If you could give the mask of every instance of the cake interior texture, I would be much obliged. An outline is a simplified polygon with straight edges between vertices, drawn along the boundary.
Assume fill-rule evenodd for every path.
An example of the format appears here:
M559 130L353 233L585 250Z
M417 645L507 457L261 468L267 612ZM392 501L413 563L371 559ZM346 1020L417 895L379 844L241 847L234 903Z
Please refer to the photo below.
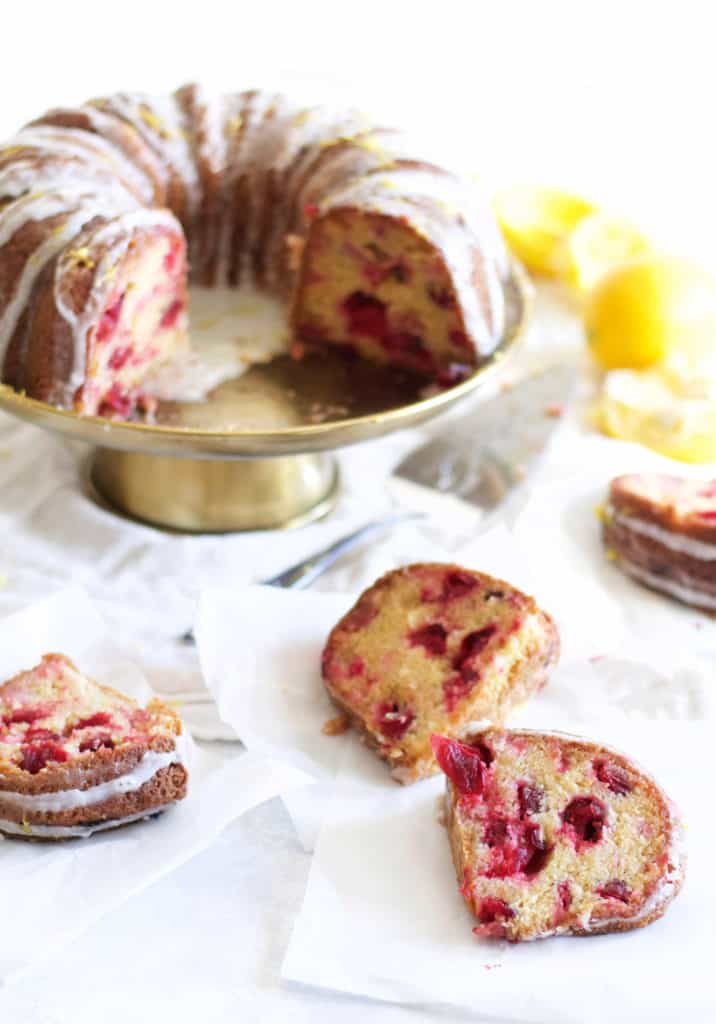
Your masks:
M332 699L349 716L368 742L387 763L396 781L409 782L438 771L430 744L431 732L442 731L457 736L472 721L502 722L508 712L542 687L559 655L558 635L552 620L527 596L505 582L458 566L425 562L387 574L366 591L330 635L323 654L323 677Z
M675 810L659 787L622 754L566 735L516 731L489 730L469 735L463 743L435 735L433 742L439 764L447 776L448 829L462 896L477 919L476 934L516 941L566 933L584 935L637 928L661 916L680 886L683 875L680 824Z

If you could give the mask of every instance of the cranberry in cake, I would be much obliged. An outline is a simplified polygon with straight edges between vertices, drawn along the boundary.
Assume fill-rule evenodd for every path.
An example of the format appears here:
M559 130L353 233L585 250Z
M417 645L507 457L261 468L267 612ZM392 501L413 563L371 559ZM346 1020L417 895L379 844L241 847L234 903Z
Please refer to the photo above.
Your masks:
M608 501L603 514L603 539L608 555L618 567L642 584L684 603L713 612L716 608L716 483L693 480L662 474L631 474L618 477L611 482Z
M332 630L323 652L322 671L328 694L390 768L393 779L408 784L438 771L429 740L436 730L457 737L471 722L501 723L508 712L542 687L558 658L559 642L556 628L550 617L539 609L533 599L503 581L455 565L439 564L414 564L389 573L372 585Z
M676 810L656 783L623 755L605 747L562 734L492 729L472 733L460 741L437 735L431 739L438 763L447 777L447 826L461 893L477 921L476 935L519 941L564 934L586 935L639 928L661 917L683 882L684 859L681 847L681 828Z
M82 675L73 663L62 654L46 654L39 665L0 685L0 832L29 838L58 839L89 835L95 831L116 827L157 813L186 796L188 775L185 763L183 726L173 711L155 699L142 709L135 701Z

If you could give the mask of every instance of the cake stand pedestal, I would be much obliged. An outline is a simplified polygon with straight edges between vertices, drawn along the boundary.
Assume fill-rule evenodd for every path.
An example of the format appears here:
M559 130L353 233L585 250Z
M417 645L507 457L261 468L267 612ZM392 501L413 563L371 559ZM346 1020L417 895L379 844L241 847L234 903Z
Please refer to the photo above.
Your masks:
M504 335L492 356L467 379L448 389L426 396L423 381L329 351L310 355L298 362L282 355L216 388L204 402L160 404L154 423L117 422L97 417L85 417L39 402L0 384L0 407L33 424L93 446L89 476L100 497L119 513L169 529L192 532L215 532L300 526L328 513L339 491L335 449L423 423L484 387L523 337L531 308L531 287L523 272L515 265L507 289L508 313Z

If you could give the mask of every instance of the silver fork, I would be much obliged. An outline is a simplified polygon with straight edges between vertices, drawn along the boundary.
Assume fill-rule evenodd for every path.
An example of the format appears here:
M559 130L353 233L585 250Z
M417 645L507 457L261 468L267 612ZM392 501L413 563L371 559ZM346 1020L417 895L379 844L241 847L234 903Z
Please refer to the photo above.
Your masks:
M376 520L372 521L340 538L332 544L274 576L258 582L263 585L274 586L286 589L301 589L306 588L331 567L338 560L370 537L385 531L403 522L424 518L424 514L419 512L397 512ZM181 643L191 647L196 642L193 630L189 629L177 639ZM197 704L202 701L192 701Z

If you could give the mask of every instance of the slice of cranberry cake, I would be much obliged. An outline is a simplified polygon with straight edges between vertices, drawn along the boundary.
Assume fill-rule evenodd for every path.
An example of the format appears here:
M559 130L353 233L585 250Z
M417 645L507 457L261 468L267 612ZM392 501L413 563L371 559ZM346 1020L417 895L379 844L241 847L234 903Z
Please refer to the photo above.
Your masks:
M0 832L32 838L63 839L117 826L154 814L186 795L188 774L186 769L182 725L174 712L155 699L142 709L135 701L82 675L71 661L61 654L46 654L39 665L0 685Z
M475 722L500 724L508 712L543 686L559 655L558 632L551 618L539 609L533 599L501 580L454 565L425 563L408 566L386 574L361 595L356 604L332 630L322 656L323 677L330 696L359 729L363 737L390 766L392 777L405 784L437 772L429 737L437 730L455 736Z
M608 503L603 514L603 538L608 554L621 569L638 581L679 601L705 610L716 611L716 482L707 482L654 473L625 475L615 478L610 485Z
M586 935L640 928L661 916L683 882L684 858L681 849L681 828L676 810L656 783L625 756L602 746L563 734L490 729L472 734L462 742L437 735L432 740L437 759L447 778L447 825L461 893L478 922L476 935L519 941L561 934Z

